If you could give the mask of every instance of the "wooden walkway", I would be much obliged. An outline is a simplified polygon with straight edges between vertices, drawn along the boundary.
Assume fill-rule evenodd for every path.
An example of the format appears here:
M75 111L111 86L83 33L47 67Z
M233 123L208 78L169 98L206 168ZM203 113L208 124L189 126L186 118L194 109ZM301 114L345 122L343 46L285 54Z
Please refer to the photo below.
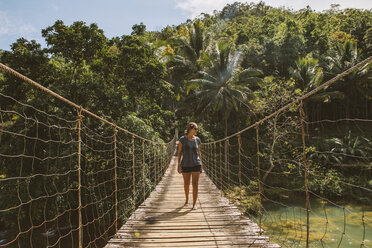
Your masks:
M274 244L270 244L268 236L258 236L259 227L248 219L244 218L236 207L230 204L226 198L222 197L219 191L203 172L200 178L199 185L198 210L191 210L191 206L183 206L185 198L183 188L183 182L182 175L177 173L176 166L176 157L174 157L162 180L146 201L139 207L122 228L118 231L118 235L111 239L105 248L134 247L250 247L264 247L271 248L280 246ZM192 185L190 185L190 199L192 199Z

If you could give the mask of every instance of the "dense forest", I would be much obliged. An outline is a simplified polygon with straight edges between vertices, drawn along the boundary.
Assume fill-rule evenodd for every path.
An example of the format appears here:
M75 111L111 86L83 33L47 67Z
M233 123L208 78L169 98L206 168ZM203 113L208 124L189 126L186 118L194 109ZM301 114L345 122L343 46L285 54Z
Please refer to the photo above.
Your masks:
M9 51L0 51L0 62L96 114L145 138L166 142L172 139L176 128L182 133L187 122L194 121L199 123L199 135L203 142L217 140L237 132L252 124L372 55L372 11L359 9L340 9L339 5L332 5L327 11L317 12L309 7L296 11L290 9L270 7L261 2L257 4L245 4L236 2L211 15L202 13L197 18L178 25L168 26L159 31L147 31L144 23L134 24L132 34L108 39L97 25L78 21L66 26L61 19L41 31L48 47L43 47L35 41L21 38L12 44ZM343 189L337 180L355 183L366 188L371 188L372 127L369 122L356 125L351 120L372 120L372 85L371 64L367 64L325 89L305 100L303 106L307 123L306 132L318 138L308 140L308 154L314 165L314 171L327 176L320 181L316 177L311 183L314 191L321 192L333 197L342 196ZM77 114L68 106L6 73L0 73L0 92L38 109L74 120ZM290 111L282 118L293 118L294 122L278 130L269 124L263 128L269 134L279 131L285 133L300 127L299 120L293 117L294 113ZM288 150L288 143L301 144L297 136L282 139L277 151ZM343 120L335 132L335 125L316 125L321 120ZM350 170L350 166L369 166L368 173ZM12 103L2 100L1 109L7 109ZM354 192L349 192L356 201L362 199ZM326 185L330 177L336 181L330 185ZM371 198L366 198L362 202L371 204ZM247 142L246 149L256 144ZM9 148L2 144L2 152ZM338 165L349 165L346 170Z
M131 34L108 39L97 25L77 21L68 27L60 20L41 31L48 47L43 49L39 43L21 38L11 45L11 51L1 51L1 62L87 109L146 138L168 141L172 139L176 127L181 133L188 121L199 121L201 129L199 134L204 142L225 137L244 128L358 63L372 54L372 14L371 10L349 9L340 9L338 5L332 5L330 9L320 13L308 8L295 11L284 8L274 8L261 3L255 4L234 3L211 15L202 13L199 17L176 26L168 26L159 31L147 31L144 23L133 25ZM321 120L358 119L372 119L372 85L370 64L359 69L326 89L303 101L307 122L312 123ZM12 76L0 73L1 92L47 112L55 112L75 119L77 114L63 103L45 95L42 91L29 86ZM368 158L371 134L367 131L362 138L353 133L348 135L348 121L344 132L329 132L333 127L320 131L317 125L308 125L308 132L315 131L320 132L324 139L313 146L319 150L344 149ZM331 154L316 159L328 163L352 163L348 157L338 157ZM357 141L358 147L349 147L353 141ZM343 141L344 148L336 145Z
M223 10L212 15L202 14L197 18L175 26L168 26L160 31L147 32L144 23L134 25L132 34L108 39L97 25L76 21L70 27L59 20L41 31L48 48L43 48L36 42L21 38L11 45L11 51L1 51L1 62L76 103L133 131L145 136L154 131L165 140L171 140L176 125L182 130L186 121L195 120L202 123L202 138L216 139L237 131L274 110L268 103L267 94L275 84L275 91L285 91L289 98L307 92L371 55L372 47L372 14L370 10L342 9L335 5L320 14L308 8L295 11L283 8L273 8L262 3L256 4L235 3L226 6ZM307 115L310 120L348 118L370 118L372 113L372 84L367 80L369 71L366 66L306 102ZM38 97L40 93L6 74L1 74L1 91L11 96L16 95L19 100L26 100L36 106L44 106L45 97ZM223 124L211 120L223 120Z

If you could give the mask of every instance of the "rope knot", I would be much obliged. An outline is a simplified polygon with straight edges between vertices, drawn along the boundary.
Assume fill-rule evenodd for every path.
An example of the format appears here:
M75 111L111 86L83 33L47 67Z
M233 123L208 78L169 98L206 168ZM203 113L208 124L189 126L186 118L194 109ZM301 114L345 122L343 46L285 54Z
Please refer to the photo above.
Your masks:
M79 122L80 120L81 122L84 117L82 114L82 107L80 106L78 113Z

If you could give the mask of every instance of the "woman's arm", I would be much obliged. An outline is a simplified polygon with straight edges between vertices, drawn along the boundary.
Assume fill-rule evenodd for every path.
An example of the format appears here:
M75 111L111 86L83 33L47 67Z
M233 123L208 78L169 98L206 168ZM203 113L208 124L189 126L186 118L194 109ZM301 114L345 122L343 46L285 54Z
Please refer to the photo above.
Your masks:
M178 142L178 161L177 166L178 164L177 169L178 173L181 173L182 171L181 165L180 164L182 156L182 143L180 142Z
M201 161L201 170L203 170L203 164L201 156L200 145L198 147L198 154Z

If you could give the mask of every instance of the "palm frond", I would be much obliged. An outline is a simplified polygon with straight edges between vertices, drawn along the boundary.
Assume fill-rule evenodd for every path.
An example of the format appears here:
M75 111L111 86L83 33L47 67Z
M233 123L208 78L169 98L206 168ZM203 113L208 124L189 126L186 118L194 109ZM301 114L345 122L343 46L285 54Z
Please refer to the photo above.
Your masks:
M252 68L247 68L242 71L240 75L241 79L244 79L245 77L249 78L254 77L262 77L264 75L262 71L258 69Z
M193 89L193 90L202 88L203 87L211 87L215 86L215 83L209 80L205 79L192 79L194 80L189 80L187 83L187 92L188 92Z
M211 75L207 72L203 71L199 71L198 73L205 79L213 81L217 81L217 78Z

